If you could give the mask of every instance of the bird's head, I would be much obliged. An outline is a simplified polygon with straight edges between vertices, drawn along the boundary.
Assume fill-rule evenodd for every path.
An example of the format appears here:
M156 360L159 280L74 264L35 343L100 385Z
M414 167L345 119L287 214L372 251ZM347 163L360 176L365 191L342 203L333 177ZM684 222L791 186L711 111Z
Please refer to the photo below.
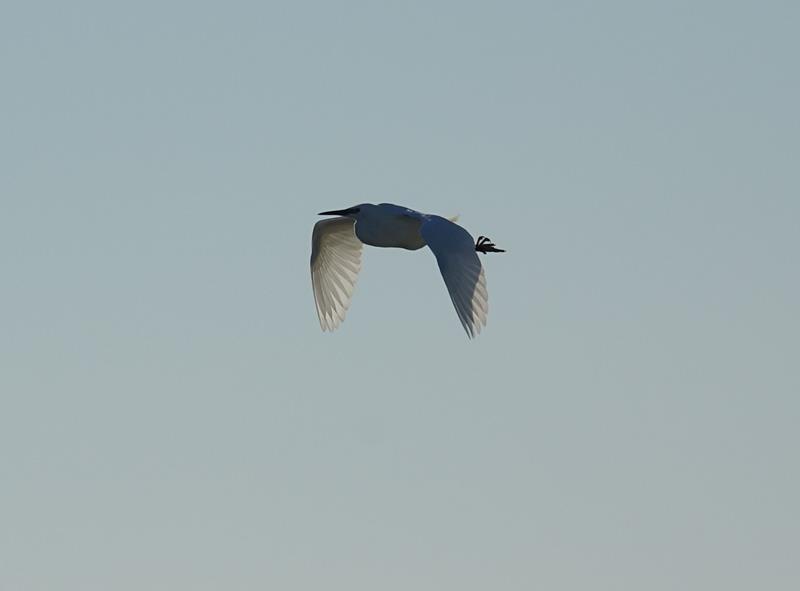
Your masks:
M340 210L334 210L321 212L317 215L336 215L345 217L349 217L355 219L358 215L361 210L361 206L355 206Z

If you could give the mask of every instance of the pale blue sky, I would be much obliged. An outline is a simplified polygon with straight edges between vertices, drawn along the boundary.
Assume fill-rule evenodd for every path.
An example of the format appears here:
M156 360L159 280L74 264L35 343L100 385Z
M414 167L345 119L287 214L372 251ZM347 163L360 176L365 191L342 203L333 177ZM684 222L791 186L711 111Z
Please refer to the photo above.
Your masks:
M0 200L0 590L5 591L333 589L695 590L798 589L800 349L799 10L794 2L374 2L10 2L0 8ZM337 333L320 333L308 273L310 233L318 211L386 200L459 219L474 235L487 234L510 253L485 258L492 307L487 330L472 343L465 338L430 253L368 249L349 317Z

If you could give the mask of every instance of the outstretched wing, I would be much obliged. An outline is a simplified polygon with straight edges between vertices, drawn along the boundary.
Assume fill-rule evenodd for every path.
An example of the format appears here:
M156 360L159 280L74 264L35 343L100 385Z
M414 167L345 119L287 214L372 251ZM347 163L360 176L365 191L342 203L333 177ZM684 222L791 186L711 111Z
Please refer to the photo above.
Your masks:
M474 239L464 228L448 220L438 216L430 216L421 226L420 233L436 257L443 278L461 323L470 338L476 336L486 324L488 312L488 296L484 271L475 249Z
M345 217L320 220L315 224L312 235L312 251L310 260L312 284L318 317L323 331L332 331L343 321L348 308L361 266L362 243L356 236L354 230L355 220Z

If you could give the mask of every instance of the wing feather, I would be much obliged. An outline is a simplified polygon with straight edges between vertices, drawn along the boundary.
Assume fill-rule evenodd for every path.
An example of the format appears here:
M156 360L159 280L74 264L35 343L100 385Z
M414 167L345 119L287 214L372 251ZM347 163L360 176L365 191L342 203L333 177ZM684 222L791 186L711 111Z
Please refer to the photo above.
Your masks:
M488 312L488 295L484 271L475 249L473 238L465 229L449 220L438 216L429 216L420 229L422 236L436 257L439 268L460 321L470 338L475 337L486 324Z
M320 324L323 331L331 331L337 328L344 319L349 306L361 266L362 243L356 236L354 230L355 220L345 217L320 220L315 224L312 235L312 250L310 262L313 293Z

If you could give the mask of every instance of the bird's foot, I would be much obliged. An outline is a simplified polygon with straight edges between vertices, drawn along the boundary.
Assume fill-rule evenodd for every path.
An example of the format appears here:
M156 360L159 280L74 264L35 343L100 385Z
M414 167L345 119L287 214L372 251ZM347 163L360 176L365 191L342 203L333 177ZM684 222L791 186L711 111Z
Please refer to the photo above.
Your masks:
M506 252L505 250L496 248L495 244L491 242L489 238L484 236L479 236L476 242L475 250L484 254L491 252Z

